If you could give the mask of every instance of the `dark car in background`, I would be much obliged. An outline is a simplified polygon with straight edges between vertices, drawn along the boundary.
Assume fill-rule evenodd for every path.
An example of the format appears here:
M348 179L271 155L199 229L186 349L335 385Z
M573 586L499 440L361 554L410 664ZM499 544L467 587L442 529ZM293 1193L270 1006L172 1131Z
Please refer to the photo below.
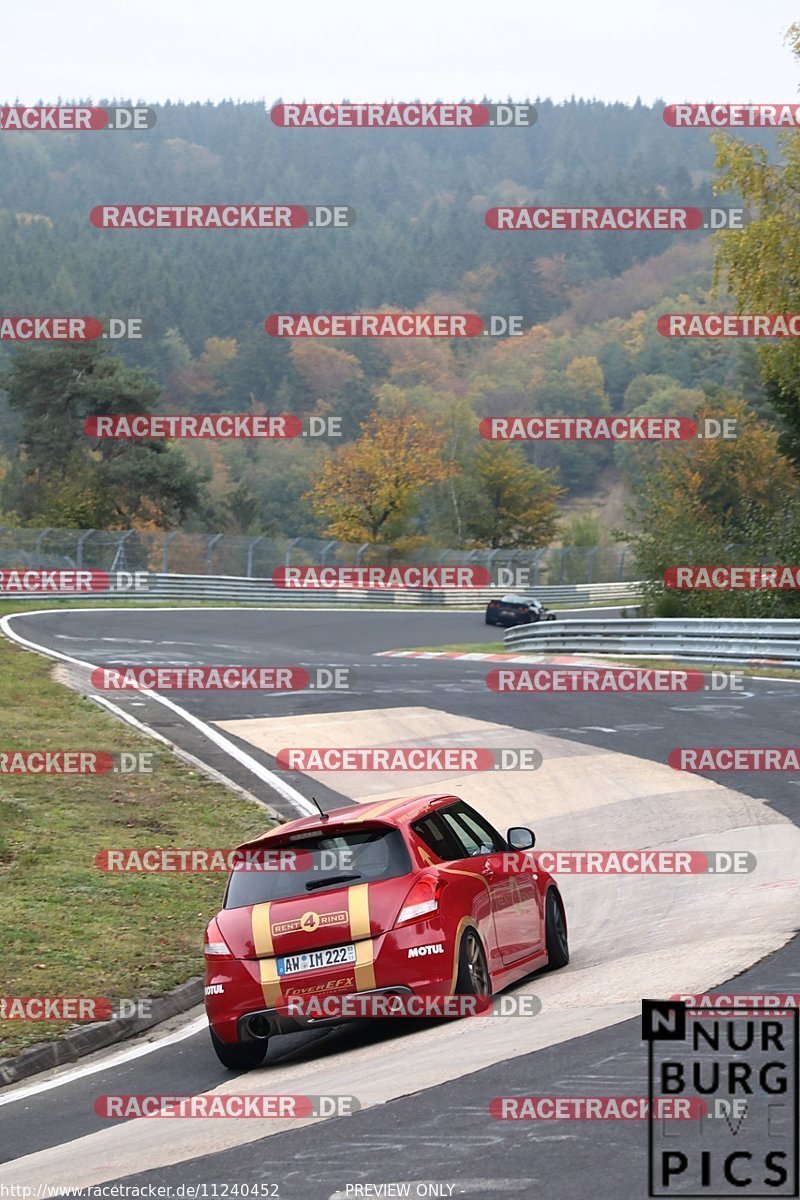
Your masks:
M532 597L525 597L513 594L509 594L498 599L490 600L487 606L485 617L485 624L505 627L523 624L534 623L545 620L556 620L556 614L550 611L538 600Z

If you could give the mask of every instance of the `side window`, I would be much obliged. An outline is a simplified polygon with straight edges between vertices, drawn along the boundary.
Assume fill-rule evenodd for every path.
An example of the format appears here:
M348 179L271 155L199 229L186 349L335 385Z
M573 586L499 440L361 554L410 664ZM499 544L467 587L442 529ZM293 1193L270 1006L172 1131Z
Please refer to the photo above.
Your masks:
M460 843L449 828L442 820L439 814L433 814L412 824L413 831L439 858L445 861L450 861L465 857L465 852Z
M481 816L464 803L461 802L441 812L442 818L464 848L464 856L468 857L506 850L506 843L496 830Z

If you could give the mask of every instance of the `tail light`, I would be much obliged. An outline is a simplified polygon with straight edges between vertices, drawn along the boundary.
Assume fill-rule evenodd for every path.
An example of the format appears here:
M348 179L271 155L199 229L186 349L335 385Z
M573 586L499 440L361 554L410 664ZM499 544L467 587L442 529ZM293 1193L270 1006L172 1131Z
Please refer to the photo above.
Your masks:
M439 906L439 898L442 888L442 882L432 876L423 876L415 881L406 897L402 908L395 923L395 927L414 922L437 911Z
M216 920L212 919L209 923L206 930L204 944L204 953L207 958L232 958L233 956L218 927Z

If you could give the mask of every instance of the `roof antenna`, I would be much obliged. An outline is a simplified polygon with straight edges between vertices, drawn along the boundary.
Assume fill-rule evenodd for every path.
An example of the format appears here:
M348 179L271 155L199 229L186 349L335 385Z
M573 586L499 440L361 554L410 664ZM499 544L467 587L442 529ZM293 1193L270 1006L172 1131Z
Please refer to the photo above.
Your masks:
M328 815L321 807L319 803L313 795L311 800L314 804L319 812L322 820L327 822L328 818Z

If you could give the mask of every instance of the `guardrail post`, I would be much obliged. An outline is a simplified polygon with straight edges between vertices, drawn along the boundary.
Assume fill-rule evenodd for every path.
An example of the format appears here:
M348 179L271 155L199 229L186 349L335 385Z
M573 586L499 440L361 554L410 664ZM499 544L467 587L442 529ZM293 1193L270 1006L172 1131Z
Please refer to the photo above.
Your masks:
M298 537L290 539L287 543L285 553L285 561L284 565L288 568L291 564L291 555L293 547L302 539Z
M41 530L35 540L34 549L34 553L37 564L41 564L41 541L51 531L52 527L46 527L45 529Z
M134 534L134 530L123 531L117 543L113 559L109 570L126 570L126 562L124 546L125 541Z
M83 565L83 546L86 539L96 530L90 529L85 531L78 537L76 547L76 566L79 570Z
M162 545L162 574L168 574L169 546L173 539L177 536L179 531L175 530L165 535Z
M495 586L491 576L491 570L494 559L501 551L500 549L494 549L488 553L487 560L487 567L490 578L490 586Z
M211 552L223 535L220 533L211 534L211 535L205 546L205 575L211 575Z
M252 578L254 549L258 543L264 540L265 535L261 535L250 540L247 550L247 561L246 570L247 578Z

